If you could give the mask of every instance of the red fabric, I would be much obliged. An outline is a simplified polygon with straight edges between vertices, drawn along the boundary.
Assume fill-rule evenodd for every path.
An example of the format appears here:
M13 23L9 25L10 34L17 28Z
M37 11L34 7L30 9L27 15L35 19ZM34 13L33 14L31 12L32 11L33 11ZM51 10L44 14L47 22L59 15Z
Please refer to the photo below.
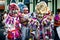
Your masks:
M18 7L14 4L10 4L9 6L9 10L18 10Z
M8 37L7 35L8 39L13 39L14 37L14 33L15 35L15 37L18 38L21 36L19 31L17 30L13 30L9 32L8 33Z
M10 32L9 32L7 37L9 38L7 39L13 39L14 38L12 33Z

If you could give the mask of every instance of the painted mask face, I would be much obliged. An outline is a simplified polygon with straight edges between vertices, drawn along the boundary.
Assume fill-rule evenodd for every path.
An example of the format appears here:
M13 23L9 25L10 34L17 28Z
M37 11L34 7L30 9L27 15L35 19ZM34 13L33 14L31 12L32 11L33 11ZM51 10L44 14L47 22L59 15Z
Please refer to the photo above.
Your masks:
M10 15L12 16L16 16L14 15L17 14L19 12L19 8L17 4L15 3L11 3L8 7Z
M9 15L12 16L17 16L15 15L19 12L17 10L13 10L9 12Z
M37 18L38 20L42 20L44 15L46 14L40 13L38 15L37 13Z
M28 14L28 8L26 6L24 9L24 14Z
M18 10L13 10L12 13L14 14L18 13Z

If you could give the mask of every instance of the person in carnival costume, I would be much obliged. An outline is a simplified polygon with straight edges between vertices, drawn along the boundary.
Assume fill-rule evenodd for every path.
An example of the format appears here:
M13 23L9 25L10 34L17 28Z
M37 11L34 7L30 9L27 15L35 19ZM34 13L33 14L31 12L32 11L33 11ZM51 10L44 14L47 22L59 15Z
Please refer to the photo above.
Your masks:
M20 36L20 31L19 33L20 27L20 26L18 14L20 10L19 9L18 5L15 3L10 3L8 6L8 8L9 12L7 17L4 21L5 25L6 29L5 27L7 33L6 38L7 36L8 40L14 40L19 38Z
M18 6L19 6L21 11L20 12L22 13L22 17L20 19L21 26L22 36L22 40L28 40L29 38L29 34L30 36L29 32L30 28L29 30L29 23L28 25L29 20L28 22L29 16L28 17L29 13L28 15L28 10L27 6L20 2L19 1Z
M50 13L50 9L48 7L46 3L46 2L42 1L36 5L35 10L36 10L36 18L33 18L33 20L31 22L32 27L35 27L36 26L36 37L38 40L43 39L43 40L46 40L46 38L51 38L52 35L52 33L51 33L51 26L52 25L50 21L53 20L50 18L51 13ZM35 21L35 20L37 20ZM34 26L34 25L36 25ZM33 23L34 23L34 24ZM33 25L32 24L33 24ZM35 28L34 29L35 29Z
M24 3L20 2L19 1L18 5L21 13L23 13L23 8L25 7Z
M30 16L30 12L29 14L28 7L26 5L21 2L19 2L18 5L20 9L20 11L24 17L29 18Z

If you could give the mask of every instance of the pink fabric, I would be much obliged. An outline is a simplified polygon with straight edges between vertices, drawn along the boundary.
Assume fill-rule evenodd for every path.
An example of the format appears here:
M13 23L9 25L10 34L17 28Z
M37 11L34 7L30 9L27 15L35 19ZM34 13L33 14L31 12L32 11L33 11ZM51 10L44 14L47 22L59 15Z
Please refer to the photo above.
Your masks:
M19 38L20 36L20 34L18 30L13 30L8 32L8 37L7 35L8 39L13 39L14 37ZM15 34L15 35L14 36L14 34Z

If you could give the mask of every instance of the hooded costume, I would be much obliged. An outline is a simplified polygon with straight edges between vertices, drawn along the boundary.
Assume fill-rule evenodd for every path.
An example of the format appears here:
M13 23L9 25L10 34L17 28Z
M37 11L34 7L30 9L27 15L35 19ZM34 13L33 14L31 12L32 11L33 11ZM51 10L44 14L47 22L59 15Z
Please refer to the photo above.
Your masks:
M19 6L18 8L17 4L13 3L10 3L8 7L9 12L7 18L5 20L5 25L7 33L7 35L6 35L8 39L12 40L16 40L15 39L20 37L20 32L19 34L20 26L18 14L19 12Z
M43 39L43 40L46 40L46 38L51 38L52 37L52 33L51 32L52 30L51 29L53 29L51 27L52 24L51 23L50 21L52 21L50 20L50 15L51 15L50 10L47 5L44 1L42 1L36 5L35 10L36 10L36 18L33 18L31 19L30 24L33 30L37 30L35 32L36 37L38 40ZM36 27L34 28L34 27ZM37 28L35 29L35 28ZM36 21L35 20L36 20Z

